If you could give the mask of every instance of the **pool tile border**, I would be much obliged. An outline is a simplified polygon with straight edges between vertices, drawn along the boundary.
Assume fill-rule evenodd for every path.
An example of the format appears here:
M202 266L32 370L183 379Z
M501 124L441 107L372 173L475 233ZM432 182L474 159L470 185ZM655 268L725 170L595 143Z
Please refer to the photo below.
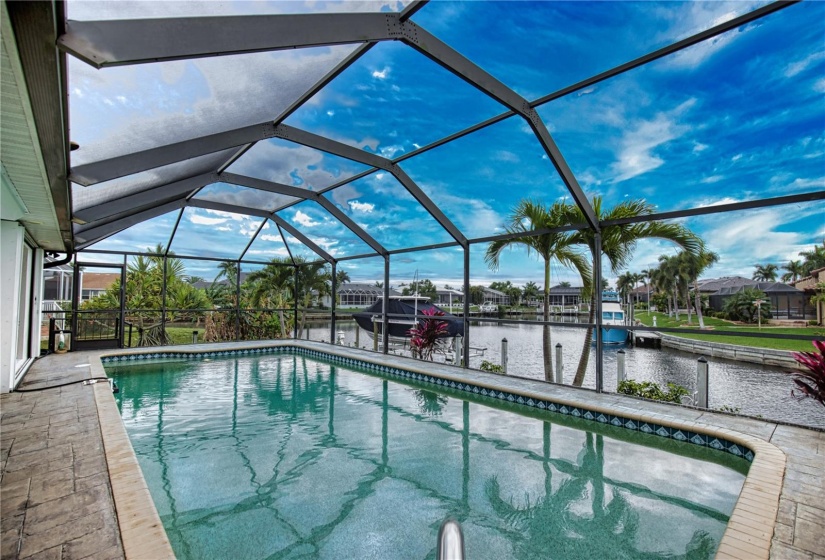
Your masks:
M175 351L111 355L100 358L103 364L117 364L141 361L152 361L185 360L277 354L296 354L314 358L320 358L339 365L358 367L373 372L396 378L409 380L471 393L529 407L607 424L617 427L723 451L752 462L754 458L753 450L740 443L675 426L670 426L650 421L643 422L638 419L570 405L545 398L538 398L466 382L447 379L439 376L417 372L360 359L350 358L293 345L197 352L179 352Z
M230 347L220 350L200 349L122 352L103 355L94 365L103 373L103 364L127 363L140 360L203 359L214 357L247 356L290 353L324 359L340 365L351 365L397 378L423 382L585 419L723 451L743 458L751 463L741 492L717 549L716 558L736 560L769 559L771 542L779 510L779 499L785 474L786 456L779 448L761 438L705 423L674 418L669 415L611 403L583 405L578 399L550 398L526 388L518 392L508 391L496 385L496 375L472 371L472 376L490 379L490 384L480 381L469 382L463 377L468 371L456 368L456 375L440 372L438 376L424 370L429 364L409 361L409 366L401 368L381 362L402 359L396 356L373 356L355 357L330 352L326 343L324 351L317 349L320 343L289 340L253 346ZM119 416L120 437L126 438L129 453L145 490L139 493L142 498L128 503L136 510L135 503L144 502L140 506L158 516ZM155 551L172 552L162 525L154 525L140 544L144 547L156 547ZM141 533L124 530L118 506L119 521L124 547ZM113 478L113 494L118 505L118 488ZM110 393L107 399L117 412L113 397ZM347 347L346 354L362 351ZM755 534L753 528L769 528ZM127 558L138 557L127 552Z

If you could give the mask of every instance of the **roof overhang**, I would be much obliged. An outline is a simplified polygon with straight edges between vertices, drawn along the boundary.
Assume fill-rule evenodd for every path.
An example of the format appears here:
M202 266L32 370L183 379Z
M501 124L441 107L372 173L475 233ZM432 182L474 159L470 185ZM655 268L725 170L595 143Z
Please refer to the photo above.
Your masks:
M67 165L69 148L66 122L67 108L65 90L65 56L55 46L57 37L63 32L63 4L59 2L2 2L2 91L3 97L0 141L2 157L4 194L17 199L19 215L12 218L23 224L31 238L45 250L64 252L72 250L73 244Z

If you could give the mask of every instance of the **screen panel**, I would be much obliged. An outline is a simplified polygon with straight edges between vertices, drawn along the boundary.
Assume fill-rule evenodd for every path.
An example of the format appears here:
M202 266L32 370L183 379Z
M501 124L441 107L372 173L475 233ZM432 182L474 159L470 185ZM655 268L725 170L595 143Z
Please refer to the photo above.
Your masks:
M368 169L368 166L311 148L276 138L272 138L257 143L228 167L227 172L243 175L291 186L315 190L322 189Z
M200 190L194 198L262 210L272 211L285 205L294 203L299 199L285 195L224 183L216 183L207 186Z
M474 238L504 233L514 209L523 199L549 206L556 200L568 198L570 194L527 123L520 116L511 118L404 161L400 165L462 231L467 237Z
M177 255L207 257L237 260L264 220L261 218L221 211L189 207L184 209L180 224L170 247Z
M387 249L406 248L453 241L452 237L441 226L409 193L390 173L379 172L328 192L323 195L335 204L368 233Z
M72 183L72 195L73 207L78 210L105 203L116 199L195 176L216 171L218 167L230 158L236 150L232 149L218 152L163 166L147 171L107 181L86 187Z
M99 250L129 252L155 252L159 249L164 252L170 239L176 222L181 212L179 209L157 217L141 222L104 239L88 247L88 249Z
M328 85L319 93L287 119L286 123L389 158L397 156L502 112L503 106L458 78L406 45L394 41L379 43Z
M95 69L73 57L69 57L70 116L72 124L72 140L81 146L71 154L72 165L76 166L229 130L274 120L355 48L351 45L245 54Z
M570 95L541 107L538 111L552 129L557 143L588 194L600 194L609 205L627 199L643 199L664 211L818 191L824 187L825 139L821 136L825 119L825 84L821 79L825 58L821 53L821 21L825 16L825 5L818 3L792 6L764 19L760 25L751 25L732 31L737 40L725 43L711 56L702 56L702 44L686 49L683 56L696 56L696 64L687 68L668 57L604 82L586 95Z
M520 2L517 9L507 2L433 2L414 16L414 20L522 95L532 100L751 11L769 2L765 0L756 2L723 1L719 2L611 2L607 3L555 2ZM736 35L710 41L702 48L703 56L712 56ZM679 64L690 65L695 61L696 54L681 59Z

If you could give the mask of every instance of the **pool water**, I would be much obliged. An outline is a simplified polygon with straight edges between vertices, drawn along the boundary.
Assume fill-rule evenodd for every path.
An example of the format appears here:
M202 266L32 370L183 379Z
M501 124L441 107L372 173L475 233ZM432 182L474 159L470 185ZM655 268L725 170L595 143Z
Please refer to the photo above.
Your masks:
M351 558L402 559L435 558L436 534L442 521L451 516L462 523L468 558L590 558L712 558L744 481L749 463L729 454L606 425L450 391L435 393L422 386L391 381L354 369L290 354L207 360L106 365L106 370L119 386L118 405L153 499L178 559Z

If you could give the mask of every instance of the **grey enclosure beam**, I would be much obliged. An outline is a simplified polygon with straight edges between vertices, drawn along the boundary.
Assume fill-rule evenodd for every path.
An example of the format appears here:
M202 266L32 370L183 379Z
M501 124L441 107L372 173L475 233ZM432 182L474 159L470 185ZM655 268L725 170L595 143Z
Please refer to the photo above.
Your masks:
M284 124L279 124L274 131L274 136L289 141L316 149L381 169L387 169L391 162L387 159L359 148Z
M132 20L82 21L68 20L66 32L56 42L61 49L98 68L113 66L236 54L384 40L390 38L390 24L399 20L399 13L317 13L301 14L144 19Z
M271 213L267 211L249 207L229 204L207 200L195 199L187 201L187 206L197 208L233 213L241 215L247 215L254 216L266 219L270 217Z
M400 21L405 21L411 17L422 8L430 1L428 0L413 0L400 12L399 17Z
M461 246L467 247L467 239L461 232L443 213L439 208L398 165L392 164L388 169L407 190L430 214Z
M686 38L682 40L627 62L541 97L531 102L530 106L534 108L596 84L663 57L674 53L729 31L797 3L802 0L780 0ZM393 160L397 163L433 149L454 140L495 124L516 115L516 111L508 111L415 150L406 153Z
M271 218L279 227L285 230L296 238L326 261L330 263L335 262L335 259L299 231L284 220L280 216L272 215ZM284 238L284 244L288 247L285 237Z
M282 124L276 127L275 132L276 136L287 140L377 168L385 170L392 174L408 191L453 238L464 247L467 243L466 238L460 231L441 211L438 207L415 183L401 168L390 160L354 147L311 133Z
M193 207L221 211L245 215L250 215L273 220L276 224L285 229L292 235L298 239L327 262L333 262L334 260L329 254L319 247L312 241L280 217L267 211L241 206L202 200L190 200L187 205Z
M345 214L333 203L317 192L258 179L230 173L223 173L218 176L221 181L251 188L287 195L306 200L312 200L319 204L346 227L378 253L383 255L387 254L387 250Z
M217 175L213 173L207 173L172 183L119 198L115 200L75 211L74 216L86 222L92 222L127 211L164 202L187 195L217 180Z
M81 250L113 234L128 228L138 223L145 221L169 212L183 208L186 204L186 200L179 200L133 214L129 216L124 216L114 221L102 225L89 228L74 233L75 240L80 242L77 246L77 250Z
M332 216L339 220L340 222L374 250L381 255L387 255L389 251L359 226L333 203L323 196L319 196L315 201L329 212Z
M446 44L422 28L411 21L396 23L403 41L468 83L522 116L528 123L591 227L595 230L599 229L598 219L590 203L537 112L531 106L529 102L494 77Z
M254 125L149 149L78 166L72 168L70 179L76 183L86 186L144 171L165 165L220 151L229 148L236 147L272 137L274 133L274 126L271 122Z
M653 214L600 222L604 226L609 226L623 224L676 219L687 217L746 210L765 207L814 201L825 200L825 190L765 199L760 199L681 210Z
M304 200L316 198L318 193L297 187L285 185L269 181L232 173L225 172L218 175L218 180L224 182L259 190L290 196Z

